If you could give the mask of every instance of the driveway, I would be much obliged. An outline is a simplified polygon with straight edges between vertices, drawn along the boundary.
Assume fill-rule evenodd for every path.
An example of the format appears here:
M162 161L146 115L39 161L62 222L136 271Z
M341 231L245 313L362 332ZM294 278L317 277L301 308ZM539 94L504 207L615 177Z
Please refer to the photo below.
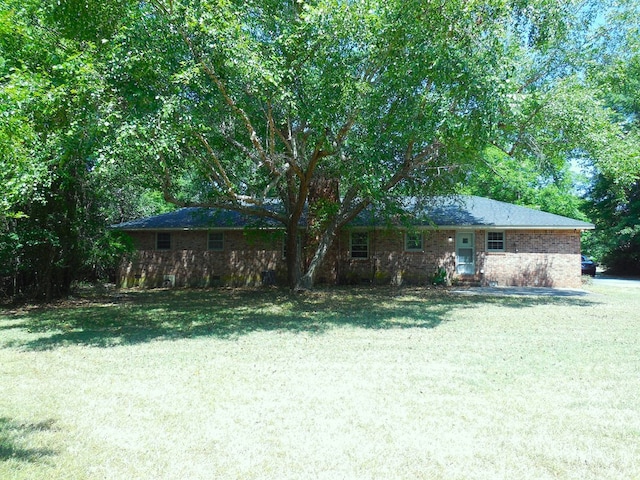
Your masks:
M454 293L468 295L512 296L532 296L555 297L583 297L591 294L583 289L566 289L556 288L534 287L506 287L479 287L463 289L455 289L451 291Z
M636 278L624 277L626 278L605 275L603 274L599 274L594 277L592 281L594 286L606 286L628 288L640 288L640 278Z
M451 291L458 294L469 295L513 296L532 296L555 297L582 297L590 295L590 292L580 289L567 289L555 288L533 287L513 287L505 286L503 287L479 287L455 289ZM622 288L635 288L640 289L640 278L623 278L599 274L591 280L593 286L600 286Z

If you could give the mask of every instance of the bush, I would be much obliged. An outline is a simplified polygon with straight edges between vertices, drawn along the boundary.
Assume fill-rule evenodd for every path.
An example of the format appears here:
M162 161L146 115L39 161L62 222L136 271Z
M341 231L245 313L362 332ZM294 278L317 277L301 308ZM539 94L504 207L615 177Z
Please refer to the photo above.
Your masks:
M433 276L432 279L432 284L435 285L442 286L447 284L447 274L446 270L442 267L440 267Z

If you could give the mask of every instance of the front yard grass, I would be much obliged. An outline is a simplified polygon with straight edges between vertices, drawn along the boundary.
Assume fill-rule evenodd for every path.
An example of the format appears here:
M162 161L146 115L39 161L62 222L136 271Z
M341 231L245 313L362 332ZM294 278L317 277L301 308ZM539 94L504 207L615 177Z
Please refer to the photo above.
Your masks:
M491 297L458 295L445 290L333 289L295 297L276 290L126 291L117 295L87 296L52 307L0 310L0 478L5 479L241 479L358 479L387 478L466 479L524 478L599 479L640 478L640 291L590 287L590 295L571 297Z

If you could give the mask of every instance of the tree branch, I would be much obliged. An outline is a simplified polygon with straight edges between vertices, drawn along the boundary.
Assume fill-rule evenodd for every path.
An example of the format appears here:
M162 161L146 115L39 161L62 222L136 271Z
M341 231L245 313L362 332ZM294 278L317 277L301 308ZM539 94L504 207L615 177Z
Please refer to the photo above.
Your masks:
M268 108L267 109L267 118L269 134L269 154L272 158L275 153L275 124L273 116L273 111L272 106L270 100L267 103Z
M256 150L260 159L258 165L262 164L266 165L272 174L277 174L277 169L274 163L262 146L260 139L248 115L237 103L229 93L226 86L220 77L216 73L213 67L207 63L190 38L183 29L174 23L183 40L189 49L195 60L200 66L208 77L213 81L228 107L243 123L249 135L250 140L253 146ZM164 15L169 18L172 16L172 12L158 0L152 0L152 4ZM251 156L252 160L256 161L255 156Z
M336 151L340 149L346 138L346 137L351 130L355 122L356 118L356 114L352 113L349 117L345 123L340 129L333 143L333 146Z
M163 183L162 188L164 201L182 207L195 207L208 209L215 208L235 211L249 216L272 219L286 225L287 216L265 207L263 203L256 200L253 197L235 194L222 200L212 200L200 202L196 201L188 201L180 200L171 193L172 183L171 177L163 156L161 154L161 162L163 166Z
M207 152L213 161L215 166L218 170L216 176L220 178L223 182L226 188L227 194L235 195L234 190L234 186L228 177L225 170L220 161L218 157L213 150L204 136L197 131L195 134L205 148Z

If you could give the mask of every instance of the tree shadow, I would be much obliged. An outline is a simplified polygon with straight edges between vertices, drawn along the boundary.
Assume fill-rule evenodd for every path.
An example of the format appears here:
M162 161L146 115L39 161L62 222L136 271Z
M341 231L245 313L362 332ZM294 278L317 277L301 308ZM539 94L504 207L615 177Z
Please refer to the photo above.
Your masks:
M200 337L235 338L259 331L283 331L295 333L320 334L333 328L344 327L376 329L435 328L444 322L453 321L452 310L479 308L488 304L496 304L509 308L527 308L542 304L575 305L593 305L592 301L574 298L502 297L461 295L442 289L355 288L351 287L320 290L301 295L293 295L278 289L236 289L128 291L83 301L13 313L7 321L12 329L18 328L15 320L20 319L20 328L29 334L30 339L7 341L3 346L33 350L47 350L70 345L105 347L143 343L153 341Z
M52 420L36 423L20 423L5 417L0 417L0 461L7 461L12 460L22 462L36 463L46 458L57 454L55 450L44 448L30 448L24 445L29 436L43 432L55 430L55 422Z

